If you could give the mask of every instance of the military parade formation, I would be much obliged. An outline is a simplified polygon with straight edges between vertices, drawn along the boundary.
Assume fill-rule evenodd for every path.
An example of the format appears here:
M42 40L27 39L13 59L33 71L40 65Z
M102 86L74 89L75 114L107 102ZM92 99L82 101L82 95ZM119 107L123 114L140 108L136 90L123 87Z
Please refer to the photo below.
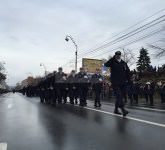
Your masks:
M89 91L93 91L94 95L94 107L101 108L101 96L103 92L103 87L105 83L105 77L102 73L101 68L96 68L95 73L88 73L82 66L77 74L75 70L73 70L68 74L64 73L62 67L59 67L58 70L51 73L44 77L35 85L30 85L21 89L20 92L29 97L36 96L40 96L40 102L50 104L55 106L58 104L66 104L68 100L72 105L87 106L87 99ZM113 90L113 93L116 98L115 102L115 106L114 113L120 115L127 116L128 112L125 108L125 102L127 102L127 96L130 101L131 106L134 102L138 105L139 97L145 97L146 102L153 106L154 102L154 95L156 84L152 80L148 81L143 85L138 84L138 79L135 78L133 73L129 69L129 68L125 62L121 59L121 52L117 51L113 57L107 61L104 65L111 68L110 83ZM162 82L159 91L160 99L163 104L165 101L165 82ZM121 113L119 110L120 107Z
M100 98L100 96L102 88L103 81L103 77L101 74L101 70L98 68L96 68L96 73L91 76L88 75L83 68L80 68L80 73L79 71L76 75L75 70L72 70L70 74L68 75L64 73L62 67L58 67L58 72L54 72L43 78L41 80L36 86L29 86L21 90L22 93L30 97L35 96L39 96L40 98L41 103L47 103L53 105L64 103L64 105L67 101L67 97L69 97L69 100L70 104L78 104L81 106L86 106L87 104L87 96L88 90L92 88L95 93L95 107L101 107Z

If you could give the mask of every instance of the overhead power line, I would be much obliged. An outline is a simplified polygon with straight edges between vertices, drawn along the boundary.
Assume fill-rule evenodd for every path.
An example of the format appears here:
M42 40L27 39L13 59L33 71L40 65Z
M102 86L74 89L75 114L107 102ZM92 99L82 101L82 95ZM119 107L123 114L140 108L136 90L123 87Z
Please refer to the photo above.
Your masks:
M97 51L101 50L105 48L113 45L126 39L128 39L128 38L138 34L139 33L148 29L156 25L161 23L161 22L165 21L165 15L164 15L160 17L140 27L120 37L105 44L91 51L89 51L81 55L77 55L79 56L83 56L88 54L93 53Z
M154 35L159 33L164 30L165 30L164 28L160 28L162 29L156 30L154 31L149 34L146 35L137 39L126 44L125 44L113 49L114 50L111 50L111 52L121 48L121 47L125 47L132 44L144 39L148 38ZM91 58L97 57L105 54L110 52L110 51L106 51L106 52L100 54L92 57Z
M129 27L120 32L115 35L111 37L106 40L105 40L99 44L104 43L105 43L105 42L110 40L111 39L112 39L125 32L134 27L135 27L145 21L153 17L154 16L155 16L160 13L164 11L165 11L165 8L162 9L156 12L150 16L147 17L139 21L133 25L132 25ZM81 52L80 55L82 54ZM91 48L90 50L92 50ZM98 44L97 43L97 45L98 45Z
M130 32L126 33L126 34L119 37L103 45L99 46L99 47L89 51L87 51L84 53L79 54L79 56L90 54L98 51L101 49L103 49L117 43L122 41L123 40L124 40L137 34L154 26L161 23L161 22L165 21L164 16L165 18L165 15L163 15L159 17L140 27L139 27L136 29ZM112 38L116 37L121 34L130 29L147 20L160 13L164 11L165 11L165 8L162 9L150 16L140 21L126 29L121 32L120 32L114 36ZM72 58L71 60L65 64L64 63L63 67L67 65L70 62L71 62ZM80 56L79 60L81 58ZM163 20L160 20L161 19Z

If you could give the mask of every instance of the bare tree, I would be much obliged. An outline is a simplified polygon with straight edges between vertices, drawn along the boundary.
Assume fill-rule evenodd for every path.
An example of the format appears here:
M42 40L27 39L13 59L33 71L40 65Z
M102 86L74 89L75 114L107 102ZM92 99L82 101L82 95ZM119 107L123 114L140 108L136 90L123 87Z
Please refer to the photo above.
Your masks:
M4 74L5 70L3 63L4 64L3 62L0 62L0 83L6 79L6 74Z
M149 48L150 47L153 49L157 50L155 56L158 57L164 57L165 55L165 40L164 36L165 38L165 33L163 33L163 38L162 38L158 41L156 41L160 43L154 44L149 44ZM164 30L165 32L165 28L164 26Z
M165 45L165 40L164 39L163 44L162 46L160 45L161 46L157 45L154 45L150 44L152 45L148 45L152 48L157 50L156 55L156 57L161 57L165 56L165 46L164 47L163 45Z
M123 53L122 56L123 60L127 63L129 67L135 64L136 62L136 60L133 53L130 49L126 49L122 48Z

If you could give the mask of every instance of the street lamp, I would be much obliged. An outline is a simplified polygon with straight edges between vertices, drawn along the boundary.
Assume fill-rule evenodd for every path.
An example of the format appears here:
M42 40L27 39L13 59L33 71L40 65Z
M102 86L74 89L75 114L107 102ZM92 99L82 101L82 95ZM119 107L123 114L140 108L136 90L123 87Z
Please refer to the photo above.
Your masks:
M40 66L43 66L45 73L45 77L46 75L46 66L42 63L40 63Z
M69 40L70 38L73 43L76 49L75 56L76 56L75 63L75 72L77 72L77 59L78 51L78 47L74 40L71 36L67 35L65 39L68 43Z

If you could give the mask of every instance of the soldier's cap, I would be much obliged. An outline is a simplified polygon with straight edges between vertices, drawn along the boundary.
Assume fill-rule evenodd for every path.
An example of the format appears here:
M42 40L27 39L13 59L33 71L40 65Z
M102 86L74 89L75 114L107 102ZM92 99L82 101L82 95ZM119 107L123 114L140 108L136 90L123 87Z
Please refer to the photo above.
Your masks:
M62 67L59 67L58 70L62 70Z
M121 55L121 52L120 51L116 51L115 54L116 55Z

